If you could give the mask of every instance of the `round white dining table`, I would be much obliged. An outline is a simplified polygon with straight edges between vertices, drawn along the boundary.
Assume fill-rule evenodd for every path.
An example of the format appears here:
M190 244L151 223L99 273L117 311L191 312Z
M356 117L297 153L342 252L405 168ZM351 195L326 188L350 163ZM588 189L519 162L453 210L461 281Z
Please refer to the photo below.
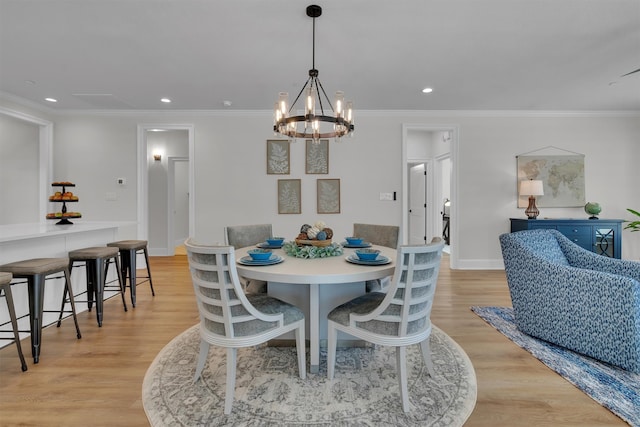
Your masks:
M322 258L306 259L289 256L281 249L274 249L273 253L285 259L281 263L263 266L252 266L244 265L239 262L254 246L236 249L237 272L240 276L250 279L267 281L269 294L297 306L304 311L309 329L310 353L310 373L317 373L319 369L320 353L321 324L326 335L326 314L335 307L365 292L364 281L384 278L393 275L395 267L396 249L374 245L372 248L380 250L380 254L390 259L390 263L382 265L362 265L349 262L345 259L354 253L356 249L344 248L344 255Z

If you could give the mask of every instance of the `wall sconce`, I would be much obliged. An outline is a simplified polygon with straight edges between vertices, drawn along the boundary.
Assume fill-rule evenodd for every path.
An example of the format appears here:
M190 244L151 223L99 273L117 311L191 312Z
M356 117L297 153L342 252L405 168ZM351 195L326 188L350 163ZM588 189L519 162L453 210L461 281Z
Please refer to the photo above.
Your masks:
M153 156L154 161L161 161L162 155L159 153L154 153Z
M536 206L535 201L536 200L535 196L539 196L544 195L543 188L543 182L540 180L535 180L532 179L520 181L520 190L519 192L520 196L529 196L529 204L525 212L529 219L536 219L539 214L539 211Z

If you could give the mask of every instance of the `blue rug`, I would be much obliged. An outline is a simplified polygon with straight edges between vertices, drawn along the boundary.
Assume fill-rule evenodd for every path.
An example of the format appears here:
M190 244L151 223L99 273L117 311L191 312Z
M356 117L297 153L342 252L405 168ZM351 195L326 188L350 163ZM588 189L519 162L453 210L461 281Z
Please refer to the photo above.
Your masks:
M514 322L513 308L503 307L481 307L473 306L471 310L496 329L567 380L600 404L634 427L640 427L640 374L635 374L544 341L534 338L519 331Z

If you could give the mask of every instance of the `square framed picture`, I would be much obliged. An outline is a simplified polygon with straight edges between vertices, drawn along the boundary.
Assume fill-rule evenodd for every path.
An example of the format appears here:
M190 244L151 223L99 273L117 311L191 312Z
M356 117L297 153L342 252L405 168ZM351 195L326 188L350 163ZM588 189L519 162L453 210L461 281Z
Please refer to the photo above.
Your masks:
M317 214L335 214L340 213L340 179L317 179Z
M314 143L313 140L306 140L306 151L305 149L306 157L306 174L329 174L329 139L321 139L318 143Z
M266 162L267 164L267 174L281 174L286 175L290 174L290 142L287 140L267 140Z
M301 179L278 179L278 214L301 214Z

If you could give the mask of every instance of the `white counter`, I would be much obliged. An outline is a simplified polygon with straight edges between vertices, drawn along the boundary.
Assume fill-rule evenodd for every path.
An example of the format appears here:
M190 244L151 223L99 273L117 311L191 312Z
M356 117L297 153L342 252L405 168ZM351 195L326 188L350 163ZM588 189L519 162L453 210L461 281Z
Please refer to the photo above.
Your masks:
M33 258L56 257L67 257L69 251L86 247L97 246L104 246L108 243L120 239L118 235L118 229L136 224L132 222L91 222L79 220L73 224L67 225L56 225L53 221L46 223L37 223L0 225L0 265ZM63 279L47 280L45 287L44 310L59 310L64 284ZM29 312L27 285L20 284L12 286L12 290L17 316L23 315ZM77 268L72 271L71 281L75 292L80 292L86 290L86 278L84 268ZM3 298L0 302L0 323L8 322L9 318L6 304ZM57 320L57 315L53 313L45 313L43 324L48 325ZM19 328L23 330L29 329L28 317L19 321ZM78 312L87 311L86 303L77 304ZM115 278L115 267L111 267L108 280ZM0 341L0 345L7 345L8 341ZM87 327L87 322L82 322L81 327ZM114 294L105 295L106 299ZM108 325L108 316L104 320ZM22 338L27 335L21 334Z

